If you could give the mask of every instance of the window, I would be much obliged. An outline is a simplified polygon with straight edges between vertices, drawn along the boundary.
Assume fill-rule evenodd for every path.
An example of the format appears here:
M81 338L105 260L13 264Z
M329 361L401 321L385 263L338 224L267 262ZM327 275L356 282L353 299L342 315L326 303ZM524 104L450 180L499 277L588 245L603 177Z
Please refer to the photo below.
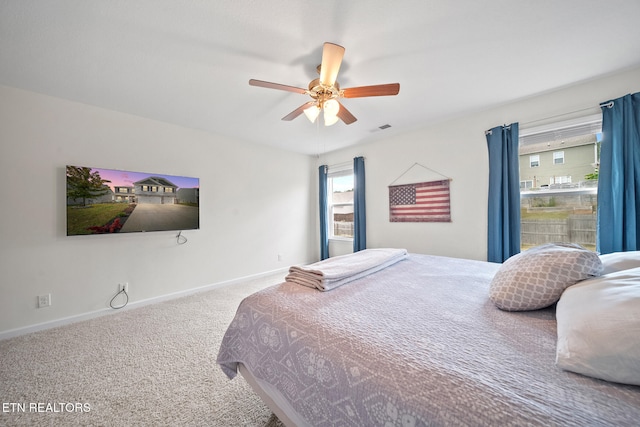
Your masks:
M564 164L564 151L553 152L553 164Z
M529 164L531 168L540 166L540 156L538 155L532 155L530 156L529 157Z
M352 170L329 173L327 179L327 189L328 195L327 200L328 214L329 238L341 238L352 239L354 228L354 178Z
M533 181L531 180L526 180L524 181L520 181L520 190L529 189L533 187Z
M173 193L173 190L175 190L171 187L164 187L164 192L167 193Z
M573 181L571 176L554 176L550 178L550 183L551 185L556 184L569 184Z
M596 229L597 190L601 129L601 115L592 116L530 129L521 129L519 145L520 167L521 251L545 243L558 242L570 242L579 244L595 251Z

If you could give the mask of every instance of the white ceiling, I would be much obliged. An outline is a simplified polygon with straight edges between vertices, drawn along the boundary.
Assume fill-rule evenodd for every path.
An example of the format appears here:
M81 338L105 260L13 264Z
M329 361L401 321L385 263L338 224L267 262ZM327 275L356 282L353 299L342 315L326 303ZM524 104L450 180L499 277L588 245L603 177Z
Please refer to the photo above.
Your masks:
M0 84L11 86L170 123L307 154L317 154L419 128L426 125L640 65L640 0L350 0L299 1L293 0L0 0ZM306 88L321 60L322 44L327 40L347 48L337 81L344 87L400 82L399 96L347 99L342 102L359 120L348 126L341 122L329 128L309 123L304 114L290 123L279 120L309 99L306 95L249 86L251 78ZM378 126L389 124L390 129L380 130Z

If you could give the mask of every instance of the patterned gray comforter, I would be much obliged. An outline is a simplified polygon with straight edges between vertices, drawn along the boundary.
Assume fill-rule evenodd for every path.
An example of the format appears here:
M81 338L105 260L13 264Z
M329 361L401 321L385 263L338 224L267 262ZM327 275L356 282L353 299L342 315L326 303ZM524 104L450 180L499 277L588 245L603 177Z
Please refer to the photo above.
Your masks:
M337 426L518 425L564 426L613 425L640 425L640 388L610 383L563 371L555 365L556 327L554 309L547 309L530 312L506 312L498 310L488 299L489 282L500 265L485 262L412 254L407 259L374 274L325 293L287 282L256 293L243 301L224 337L217 360L224 372L232 379L237 373L237 364L241 362L258 378L271 384L289 401L298 414L314 426Z

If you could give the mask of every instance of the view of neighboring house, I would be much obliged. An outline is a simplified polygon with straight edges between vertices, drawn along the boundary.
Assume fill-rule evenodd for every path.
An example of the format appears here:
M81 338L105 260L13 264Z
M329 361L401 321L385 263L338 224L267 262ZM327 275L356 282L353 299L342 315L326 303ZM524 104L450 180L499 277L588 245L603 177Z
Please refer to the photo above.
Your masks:
M533 188L560 187L570 188L579 187L581 182L586 181L585 176L594 172L598 163L597 134L588 134L569 138L549 139L549 136L542 136L538 138L532 138L521 144L519 152L520 180L520 190L528 190ZM560 184L573 184L563 186Z
M151 176L135 182L133 186L114 186L115 202L125 202L145 204L174 204L178 203L177 197L178 187L166 178Z
M601 121L596 121L565 128L559 128L520 137L519 146L519 163L521 202L522 207L530 208L541 203L545 206L559 205L581 209L593 209L597 202L597 171L599 164L599 142L601 138Z

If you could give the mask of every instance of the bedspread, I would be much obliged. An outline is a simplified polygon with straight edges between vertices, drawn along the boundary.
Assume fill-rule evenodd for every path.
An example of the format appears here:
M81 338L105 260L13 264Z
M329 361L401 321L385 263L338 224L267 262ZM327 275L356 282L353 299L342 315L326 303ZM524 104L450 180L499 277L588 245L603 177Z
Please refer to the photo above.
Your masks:
M273 385L312 426L531 425L551 426L556 425L637 425L640 418L640 388L601 381L561 370L555 364L556 327L554 308L528 312L503 312L488 300L489 283L500 264L433 256L411 254L407 259L374 274L347 284L330 292L321 292L286 282L253 294L242 302L224 337L217 360L224 372L231 378L236 375L238 363L243 363L256 377Z

